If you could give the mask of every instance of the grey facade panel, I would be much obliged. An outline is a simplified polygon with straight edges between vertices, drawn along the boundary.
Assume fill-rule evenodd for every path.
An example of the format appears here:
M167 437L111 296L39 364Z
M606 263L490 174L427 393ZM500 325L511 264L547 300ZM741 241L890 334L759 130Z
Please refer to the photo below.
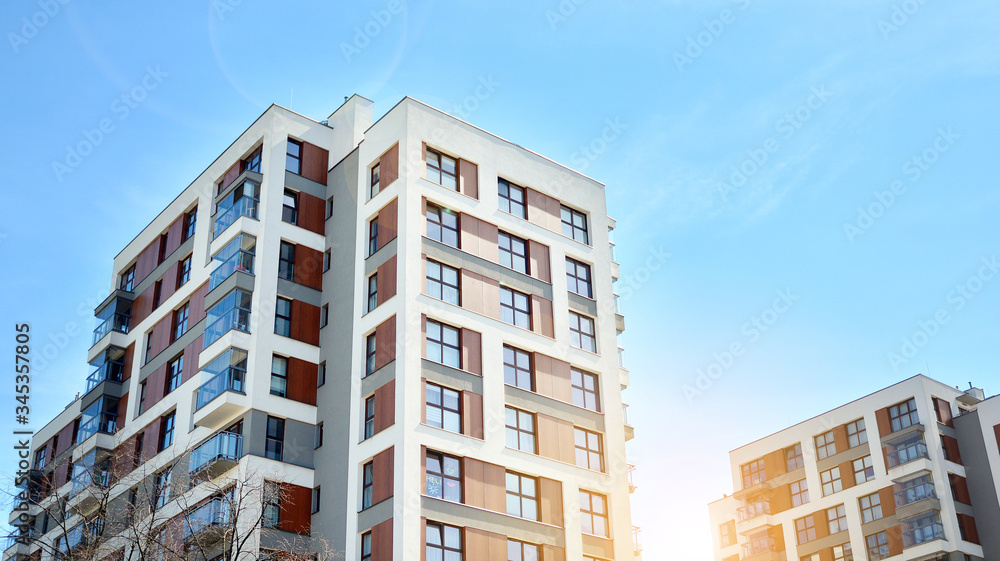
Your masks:
M378 388L392 380L396 379L396 369L397 361L395 360L362 379L362 387L361 391L363 396L367 396L371 394Z
M991 530L1000 529L1000 503L996 500L998 493L995 483L996 472L1000 466L990 466L987 450L987 443L984 439L984 428L977 412L973 411L954 418L955 430L958 436L959 451L966 470L968 489L973 501L973 512L981 544L988 559L995 557L1000 558L1000 533ZM961 503L955 503L957 508Z
M318 198L325 200L327 196L328 187L299 175L295 174L286 170L285 173L284 185L296 191L303 192Z
M358 532L362 533L369 530L373 527L393 517L394 503L394 498L390 497L358 513Z
M429 258L440 261L454 267L467 270L498 281L503 285L525 293L542 297L549 300L553 299L553 292L552 285L468 253L443 243L424 237L422 241L422 251Z
M277 290L279 296L304 302L313 306L318 307L322 306L322 292L300 284L279 278Z
M422 513L429 520L457 526L473 526L480 529L508 536L510 538L532 543L549 545L565 548L565 532L563 528L512 516L425 496L421 496Z
M423 377L430 381L442 384L458 390L467 391L471 391L479 394L483 394L483 381L481 376L476 375L429 360L423 358L422 363L422 373Z
M207 293L204 305L206 311L210 309L237 287L250 292L254 291L256 277L254 275L240 271L236 271L220 284Z
M316 434L316 426L285 418L282 462L312 469L314 465L314 449ZM268 414L264 411L252 410L244 418L243 446L244 454L265 457L267 421Z
M509 405L573 422L573 424L582 428L601 433L605 433L605 415L591 411L529 391L505 384L505 402Z
M572 292L568 292L568 299L569 309L593 317L597 317L598 313L598 306L596 301Z

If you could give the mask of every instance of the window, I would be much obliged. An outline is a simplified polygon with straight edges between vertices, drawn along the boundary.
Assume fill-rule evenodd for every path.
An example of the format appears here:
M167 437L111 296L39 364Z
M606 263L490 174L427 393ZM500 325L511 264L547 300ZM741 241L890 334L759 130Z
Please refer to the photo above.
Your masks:
M766 475L765 466L763 458L761 458L741 466L742 477L743 481L743 488L747 488L759 484L767 479Z
M561 210L562 232L565 236L589 245L589 241L587 223L587 218L585 214L562 205Z
M843 489L842 484L840 470L839 466L820 473L821 479L823 496L827 496Z
M460 305L460 299L459 270L453 267L431 260L427 260L426 265L426 291L429 296L455 305Z
M504 371L504 383L530 391L534 391L533 380L533 371L531 354L523 350L512 347L508 345L504 345L503 349Z
M262 147L259 147L243 160L244 171L251 171L260 173L262 151Z
M593 319L579 314L575 312L569 311L569 317L571 344L573 346L588 351L596 353L596 339Z
M323 272L329 271L331 265L332 253L329 249L324 252L323 261Z
M730 523L729 523L719 525L719 529L720 541L721 547L727 547L736 544L736 538L730 530Z
M862 523L868 523L882 518L883 516L880 501L880 497L879 493L875 493L859 498L859 504L861 509L862 519Z
M817 539L813 514L805 517L795 520L795 524L797 540L797 544L801 545Z
M376 163L370 170L370 182L369 199L373 198L377 195L379 191L380 169L380 164Z
M288 380L287 376L288 362L288 358L273 354L272 359L270 386L270 394L282 397L286 397L286 393Z
M267 417L266 432L265 457L273 460L282 461L283 457L284 423L284 419L269 416Z
M377 273L373 273L368 279L368 284L367 311L370 312L376 308L378 304L377 283Z
M541 558L538 546L510 539L507 540L507 557L508 561L539 561Z
M158 308L161 303L162 291L162 279L155 281L153 289L152 304L153 309Z
M604 471L601 435L593 432L578 428L574 428L574 435L576 454L576 465L596 471Z
M275 322L275 333L286 337L290 337L291 317L291 311L292 305L290 300L284 298L278 297L276 301Z
M452 432L461 433L461 420L460 397L459 392L427 382L426 395L426 414L427 424L431 426L444 429Z
M182 242L192 237L195 233L197 220L197 208L195 208L186 213L184 217Z
M168 255L166 251L169 237L167 233L165 233L160 235L159 242L160 240L158 259L157 263L158 265L163 263Z
M582 532L588 534L595 535L601 537L608 537L608 519L606 498L602 495L582 490L580 490L580 503L582 527Z
M498 178L499 209L523 219L526 219L525 188L509 183L506 179Z
M847 530L848 528L845 505L842 504L835 507L827 509L826 513L829 529L829 533L832 534Z
M426 211L427 225L427 237L456 248L460 247L458 229L458 215L454 212L429 203L428 202Z
M377 340L376 334L372 333L367 336L366 341L366 376L375 372L375 364Z
M809 502L809 495L807 483L807 480L803 479L804 480L797 481L790 484L791 499L793 508Z
M506 514L532 520L538 520L538 505L537 480L532 477L512 472L506 472Z
M898 431L913 425L919 423L915 401L916 400L912 398L904 402L890 407L889 412L891 427L893 432Z
M458 191L456 159L450 157L428 148L426 151L426 172L428 180L453 190Z
M833 431L828 432L815 437L814 436L818 459L823 459L835 455L837 452Z
M36 451L34 465L35 463L35 469L41 469L45 466L46 462L46 449L48 448L44 447Z
M174 326L173 341L178 339L188 330L189 307L189 303L185 303L183 306L174 312L173 324Z
M295 244L283 241L280 241L279 266L278 277L290 281L294 281Z
M862 444L868 442L864 419L860 419L846 425L848 437L849 448L853 448Z
M120 285L120 289L127 292L131 292L134 290L135 282L135 265L131 265L121 276Z
M505 322L529 330L531 329L531 303L528 295L511 289L506 287L501 287L500 291L501 301L501 319Z
M938 539L944 539L944 533L938 512L934 511L929 511L903 521L901 522L902 529L903 547L906 548Z
M371 561L372 557L372 538L370 530L362 535L361 546L361 561Z
M317 383L317 387L321 387L325 384L326 372L326 363L325 361L318 364Z
M463 557L462 550L462 529L432 522L428 522L426 526L426 534L425 538L426 546L425 552L427 561L462 561Z
M301 174L302 143L289 138L287 142L286 155L286 170L295 174Z
M282 221L293 225L297 224L299 194L296 192L285 188L283 196Z
M315 514L320 511L321 499L321 487L317 486L312 490L311 505L311 513Z
M866 543L868 551L868 557L869 561L876 561L887 558L890 556L886 532L882 531L872 535L866 536Z
M528 257L528 245L525 239L500 231L498 235L499 265L525 274L529 274Z
M160 438L158 451L162 451L168 447L173 443L175 424L175 412L172 412L161 418L160 434Z
M319 422L316 426L316 433L314 449L320 448L323 444L324 436L324 426L323 422Z
M363 478L362 501L362 509L366 509L372 506L373 502L374 470L374 462L369 462L363 465Z
M853 461L853 466L855 479L855 483L858 484L873 480L875 477L872 461L872 457L868 455Z
M459 330L454 327L431 320L426 321L426 356L428 360L440 363L456 368L461 368L461 352Z
M425 492L429 496L454 502L461 503L462 498L460 459L434 452L428 452L426 458L426 477Z
M368 252L368 256L374 255L379 250L378 235L379 226L378 217L374 217L369 223Z
M168 364L167 375L165 386L165 394L169 393L176 389L180 386L182 378L184 357L181 355Z
M178 267L178 271L177 286L180 287L187 283L190 279L192 258L190 255L179 262Z
M785 449L786 467L786 471L793 471L804 466L801 443Z
M325 218L328 219L332 217L334 212L334 197L329 197L326 202L326 209Z
M571 380L573 403L576 405L592 411L599 411L599 407L598 380L597 375L581 371L574 368L571 371Z
M170 501L172 473L171 467L169 467L158 473L155 478L155 487L153 491L155 495L155 509L161 508Z
M934 487L932 478L928 475L921 476L895 485L897 489L895 495L897 506L902 506L924 499L936 497L936 493Z
M850 541L838 546L832 547L833 561L853 561L853 555Z
M375 419L375 399L373 395L365 400L364 436L365 440L372 437L374 435Z
M536 453L535 441L535 419L533 414L506 406L505 411L506 437L506 447L532 453Z
M567 257L566 259L568 291L575 293L588 298L593 298L590 271L590 266L571 258Z
M885 448L887 453L888 467L891 468L922 458L928 457L928 453L922 432L916 432L886 443Z
M324 304L321 308L319 327L322 328L327 326L329 322L329 304Z
M262 526L268 528L277 528L280 519L281 492L279 483L269 481L265 481L263 496L263 501Z

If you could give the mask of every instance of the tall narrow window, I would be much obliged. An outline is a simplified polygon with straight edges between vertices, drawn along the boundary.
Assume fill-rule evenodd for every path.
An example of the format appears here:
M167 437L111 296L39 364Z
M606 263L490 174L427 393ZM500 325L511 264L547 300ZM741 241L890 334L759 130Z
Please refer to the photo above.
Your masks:
M514 386L530 391L534 391L532 362L531 355L525 351L505 344L503 348L504 366L504 380L506 384Z
M365 440L372 437L375 432L375 399L373 395L365 400L364 436Z
M280 484L272 481L265 481L263 496L263 501L262 526L268 528L277 528L280 520L281 500L281 489Z
M536 478L513 472L506 472L506 514L513 516L534 520L538 519L538 486Z
M461 368L461 355L460 334L457 328L432 320L426 320L426 359L456 368Z
M575 293L588 298L592 298L593 296L591 283L590 266L586 264L567 257L566 259L568 291Z
M864 419L860 419L858 420L847 424L848 441L850 449L868 442Z
M283 196L282 221L291 224L297 224L299 194L296 192L285 188Z
M377 273L373 273L368 279L368 286L367 311L370 312L376 308L378 304L378 290Z
M578 428L574 428L574 432L576 455L576 464L581 467L596 471L604 472L602 440L600 434Z
M321 487L317 485L312 491L311 509L311 513L314 514L320 511L321 503Z
M429 203L428 202L426 211L427 225L427 237L432 239L457 248L460 247L459 238L458 215L454 212Z
M172 475L172 468L168 467L156 475L155 480L153 493L155 496L155 509L163 508L170 500Z
M505 413L506 435L506 447L536 454L535 419L533 414L510 407L505 407Z
M372 561L372 535L370 531L362 534L361 547L361 561Z
M174 312L174 318L173 322L174 326L174 335L173 340L179 339L183 334L187 332L188 327L189 309L189 303L185 303L183 306Z
M190 280L192 257L188 256L179 262L178 267L178 271L177 286L179 287L184 285Z
M460 305L460 297L459 270L453 267L428 259L426 263L426 290L428 295L434 298L456 305Z
M572 346L591 352L596 353L596 339L594 323L593 319L571 311L569 312L570 340Z
M368 462L363 467L363 478L362 501L362 509L366 509L372 506L373 502L374 470L374 462Z
M272 364L270 386L270 394L282 397L286 397L286 392L288 380L287 376L288 362L287 358L273 354L272 359Z
M165 388L165 393L169 393L176 389L180 386L182 379L184 356L182 355L169 363L168 366Z
M275 322L275 333L286 337L290 337L291 317L292 313L291 311L292 305L290 300L284 298L278 297L276 301Z
M326 202L326 207L325 218L328 219L332 217L334 213L334 197L330 196Z
M528 245L526 240L505 232L500 231L498 235L499 264L503 266L525 274L529 274L528 259Z
M379 192L380 170L380 164L376 163L371 169L370 174L370 184L369 199L374 198Z
M265 457L271 459L279 461L283 461L283 446L285 423L284 419L269 416L267 417L265 451Z
M574 368L571 371L571 380L573 403L578 406L594 411L599 411L598 379L597 375L581 371Z
M131 292L134 290L135 280L135 274L136 266L132 265L121 274L120 289L127 292Z
M298 141L289 138L287 142L286 155L286 170L295 174L301 174L302 143Z
M503 211L523 219L526 218L525 193L525 188L513 184L499 177L498 183L499 208Z
M183 237L182 242L190 238L195 234L197 219L197 208L195 208L185 214L183 226Z
M452 432L461 433L461 420L460 397L459 392L431 383L426 384L426 416L427 424L431 426L444 429Z
M153 288L152 305L153 309L158 308L161 303L162 297L162 279L155 281Z
M582 527L582 533L594 535L601 537L608 537L608 517L606 497L602 495L588 491L580 490L580 504Z
M506 287L501 287L500 291L501 303L501 319L505 322L529 330L532 328L531 319L531 301L528 295L511 289Z
M173 443L175 424L175 412L172 412L161 418L159 451L162 451L168 447Z
M281 240L279 252L279 269L278 274L279 278L291 281L294 281L295 245Z
M803 467L804 465L801 443L785 449L786 471L793 471Z
M562 233L566 236L585 244L589 245L589 238L587 224L587 217L584 213L562 205L561 210Z
M379 230L378 219L377 217L372 219L369 223L368 250L368 256L374 255L379 250L378 237Z
M376 361L375 363L376 356L377 338L375 333L369 334L366 339L366 366L365 375L371 375L376 370Z
M436 452L427 452L426 459L426 473L425 492L429 496L458 503L462 502L461 472L459 459Z
M428 180L453 190L458 191L456 159L427 148L426 155L426 172Z

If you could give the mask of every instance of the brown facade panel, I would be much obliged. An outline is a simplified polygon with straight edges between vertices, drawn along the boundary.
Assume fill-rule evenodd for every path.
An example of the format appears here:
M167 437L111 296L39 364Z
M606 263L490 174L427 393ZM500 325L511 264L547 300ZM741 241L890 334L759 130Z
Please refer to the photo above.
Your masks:
M155 283L148 286L143 292L136 296L132 304L130 321L133 326L137 325L150 315L153 310L153 300L155 288Z
M896 506L893 486L878 489L882 512L884 517L893 516L896 510Z
M945 457L947 460L961 465L962 461L958 441L953 437L946 435L941 436Z
M507 536L466 526L464 530L463 558L481 561L507 561Z
M540 334L546 337L554 338L553 302L538 295L531 295L531 301L532 331Z
M462 391L462 434L482 440L484 438L483 417L483 399L482 395L469 391Z
M567 362L550 357L535 351L532 358L535 371L535 388L537 393L568 403L572 403L571 365Z
M530 264L529 269L532 276L546 283L551 283L551 268L549 247L533 240L528 239L528 255Z
M380 209L377 216L378 226L378 249L380 249L397 237L398 223L398 199L393 199L392 201Z
M311 507L312 489L287 483L280 483L280 507L278 528L284 531L307 535L311 533Z
M293 357L289 357L287 368L287 388L286 397L293 400L311 405L316 405L317 382L318 365L310 362Z
M459 245L462 250L473 255L480 256L479 224L479 218L464 213L459 216Z
M130 379L132 372L132 365L134 360L135 342L132 342L126 347L124 357L123 373L122 377L123 381Z
M135 284L137 285L149 275L157 267L160 248L161 237L157 236L138 256L135 266Z
M304 192L299 192L298 197L299 208L298 221L298 225L305 229L321 235L325 235L325 202L324 200Z
M574 425L569 421L538 413L536 417L537 445L539 455L571 464L575 463Z
M200 335L186 347L183 352L184 361L182 375L182 383L192 378L200 370L199 357L200 353L203 348L203 335Z
M482 337L481 333L465 328L461 328L460 333L460 337L462 349L461 363L464 370L481 376L483 372L482 355Z
M397 256L395 254L377 268L377 305L380 305L396 295L397 287Z
M826 510L821 510L814 513L813 515L815 526L816 538L820 539L829 535L829 528Z
M371 530L371 538L372 552L371 561L392 561L393 557L393 521L391 518L374 526Z
M398 178L399 172L399 145L397 143L380 157L379 162L379 189L380 191L386 188Z
M950 404L948 401L935 397L932 398L932 399L938 421L950 427L954 426Z
M372 499L374 505L393 496L394 492L394 448L391 447L374 456L373 461L373 480Z
M222 179L221 184L221 190L225 190L240 174L242 169L242 162L237 162L226 171Z
M993 428L998 451L1000 451L1000 424L993 426Z
M161 418L156 418L143 429L143 438L142 449L138 451L140 454L140 464L145 462L152 458L158 453L161 425Z
M503 466L492 464L469 458L462 458L462 464L464 504L496 512L506 512L506 486L505 482L506 472Z
M298 340L312 345L319 346L319 332L320 308L299 300L292 300L291 313L291 321L290 338Z
M67 450L73 445L74 437L74 423L72 420L58 432L58 446L54 451L53 456L50 458L54 459Z
M765 472L768 479L772 479L782 474L786 473L786 465L784 453L784 449L780 450L777 450L767 454L764 456Z
M176 262L170 266L164 274L161 280L160 302L164 302L168 298L176 292L177 288L179 262Z
M123 429L127 418L126 414L129 396L129 392L125 392L123 396L119 398L118 410L118 414L116 418L116 431Z
M545 228L554 232L561 233L560 201L548 196L533 189L527 188L526 198L528 207L527 212L527 216L528 220Z
M952 490L954 498L957 502L971 505L972 502L966 478L956 474L948 473L949 484Z
M393 425L395 418L395 381L393 380L376 389L374 394L375 406L374 432L377 433Z
M964 536L963 539L964 541L976 544L980 544L978 533L978 531L974 517L960 513L957 514L959 525Z
M182 245L182 239L184 228L186 213L182 213L168 228L166 242L166 246L163 252L164 257L168 257Z
M321 184L326 185L329 166L329 155L328 151L307 142L302 142L301 167L301 175L306 178Z
M843 489L847 489L856 485L856 482L854 474L853 461L847 461L839 464L842 485Z
M375 371L395 360L396 354L396 316L394 315L376 327L375 334L376 338Z
M563 514L562 485L560 481L544 478L539 478L539 513L541 522L559 527L563 527Z
M890 556L900 555L903 551L902 528L898 525L894 525L886 529L886 534Z
M892 433L888 408L884 408L876 411L877 424L879 435L883 437Z
M301 244L295 246L294 282L318 290L322 290L323 268L323 252L311 248Z
M164 391L169 364L163 364L149 375L144 382L146 386L145 397L142 407L142 411L146 411L165 397Z
M194 291L189 299L189 326L195 325L204 319L207 315L207 311L205 308L205 300L209 290L209 282L206 281Z
M478 165L466 160L459 160L458 165L458 174L459 188L461 193L474 199L478 199L479 190L478 189Z
M786 511L792 508L791 493L791 483L787 485L783 485L773 490L769 495L771 512L775 514ZM736 536L735 531L732 535Z
M849 443L846 425L840 425L833 428L832 431L834 436L834 440L837 454L843 452L849 449Z
M143 357L143 364L156 356L170 345L171 337L173 314L170 313L154 326L147 335L149 354Z
M499 230L497 225L481 220L478 222L479 256L482 258L492 262L498 262L499 258L499 250L498 246L499 236Z

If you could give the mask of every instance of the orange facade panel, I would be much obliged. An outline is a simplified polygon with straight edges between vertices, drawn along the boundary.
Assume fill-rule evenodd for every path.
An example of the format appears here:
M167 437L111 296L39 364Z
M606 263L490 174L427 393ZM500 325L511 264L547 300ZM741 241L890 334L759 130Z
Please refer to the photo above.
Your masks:
M328 151L307 142L302 142L301 176L326 186L327 182L327 174L329 167L329 155Z

